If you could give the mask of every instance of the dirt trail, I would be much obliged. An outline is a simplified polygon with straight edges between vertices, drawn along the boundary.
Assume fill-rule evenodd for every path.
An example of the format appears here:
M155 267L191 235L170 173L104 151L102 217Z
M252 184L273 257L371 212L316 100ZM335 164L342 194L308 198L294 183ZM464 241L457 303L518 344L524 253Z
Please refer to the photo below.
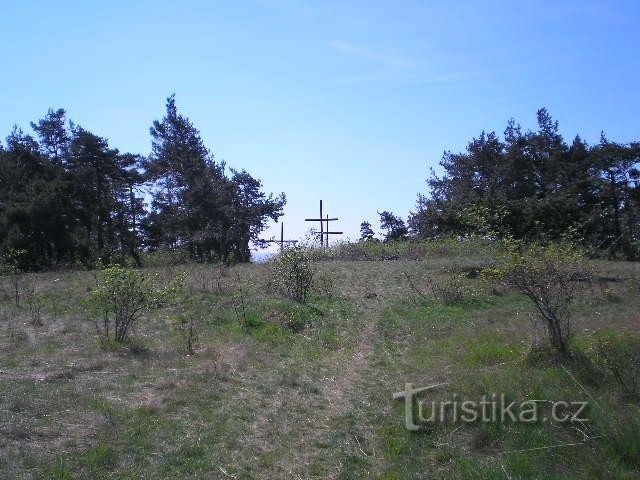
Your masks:
M381 311L378 302L374 300L371 304L358 305L359 314L363 316L365 322L359 333L357 342L353 352L342 370L333 378L323 384L322 391L326 407L317 413L321 414L317 421L318 428L314 429L305 440L307 448L300 451L299 461L298 465L304 465L304 469L301 474L308 473L308 468L319 455L326 455L326 452L319 452L317 448L308 448L308 447L331 437L332 431L335 427L333 420L348 414L353 407L354 401L359 393L363 378L368 368L373 355L377 334L377 323ZM340 473L338 464L331 471L326 473L325 478L333 479L338 477Z
M324 395L329 406L329 414L333 417L345 414L348 409L351 405L351 394L363 369L367 367L370 358L373 352L376 334L376 325L379 313L376 309L368 309L362 313L366 316L365 324L360 333L357 345L349 363L345 367L340 376L333 379L334 381L326 385L324 389Z

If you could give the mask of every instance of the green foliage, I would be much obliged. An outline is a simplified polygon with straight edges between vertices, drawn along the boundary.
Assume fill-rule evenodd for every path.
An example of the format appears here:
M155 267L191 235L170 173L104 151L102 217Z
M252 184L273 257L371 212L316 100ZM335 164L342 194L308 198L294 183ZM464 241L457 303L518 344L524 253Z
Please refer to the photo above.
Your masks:
M249 242L258 242L258 236L266 227L267 221L279 219L286 201L284 193L276 197L262 193L262 183L245 171L231 170L231 176L227 176L224 163L216 162L204 143L198 130L187 117L179 113L173 95L167 99L166 114L162 120L154 122L151 129L152 151L147 164L150 179L158 187L153 193L152 211L147 223L150 244L154 249L164 246L172 250L186 250L191 258L201 261L221 260L246 262L250 260Z
M108 445L98 445L98 447L92 448L85 452L82 459L84 463L93 474L101 471L109 471L117 462L116 452Z
M311 264L309 257L305 248L297 246L293 246L284 250L275 260L272 275L272 281L274 286L280 293L297 302L305 304L313 286L315 272Z
M257 242L268 221L279 219L286 200L284 195L264 194L260 181L243 170L226 172L224 163L216 162L204 144L198 131L186 117L178 113L174 98L169 97L166 116L151 127L152 151L148 158L121 152L110 144L108 140L66 120L64 109L50 109L43 119L31 123L36 138L15 127L7 139L6 148L0 148L0 249L25 250L20 266L22 270L40 270L62 265L93 266L99 259L102 266L132 258L138 267L142 265L141 255L161 248L184 253L187 259L237 261L250 261L250 242ZM147 209L141 191L142 184L153 184L151 208ZM152 261L177 261L174 256L161 255L152 257Z
M375 238L375 234L371 225L368 221L363 221L360 225L360 232L361 234L360 241L373 241Z
M463 361L471 367L475 367L485 365L492 365L497 363L516 360L520 355L520 350L519 345L507 343L504 338L494 333L483 335L476 339L469 345L468 352Z
M475 204L461 209L457 214L458 221L460 222L461 229L471 235L477 235L482 237L499 238L508 234L507 228L503 225L508 212L503 205L492 207L479 204Z
M494 257L497 246L496 242L474 236L457 239L446 237L428 240L412 238L405 240L391 240L383 242L379 241L338 242L329 248L322 249L316 248L309 248L307 254L314 260L421 260L445 258L465 260L476 259L486 261Z
M249 310L248 293L248 289L250 286L250 281L245 283L239 273L236 273L236 290L233 296L233 307L235 316L238 323L244 331L249 331L252 327L259 326L259 320L257 320L253 312Z
M126 342L131 325L135 322L145 313L166 304L170 300L175 297L184 284L186 277L185 273L179 274L162 287L159 273L153 275L140 271L123 267L119 265L113 265L102 270L102 277L98 282L97 287L90 295L91 301L100 309L103 316L103 335L108 338L110 334L110 325L113 325L113 337L116 342Z
M485 270L482 276L491 281L503 281L509 286L516 289L532 301L546 330L551 346L562 355L569 355L569 339L571 335L571 313L570 308L580 290L590 278L590 271L583 253L573 244L567 242L546 244L536 243L529 244L511 239L503 241L504 251L500 263L496 266Z
M142 259L145 266L150 267L176 266L188 263L190 259L188 252L180 250L172 250L165 246L146 252L142 255Z
M391 241L404 240L408 235L408 230L402 218L399 217L388 211L379 212L380 222L380 227L385 233L385 241Z
M427 182L430 192L428 196L419 194L416 211L409 220L412 231L422 238L431 238L449 235L464 236L475 235L492 237L509 235L530 241L561 240L569 228L579 232L580 241L594 251L611 256L623 256L630 261L640 259L638 240L640 236L640 177L639 170L640 146L637 142L626 144L611 142L603 135L597 145L589 146L577 135L570 145L560 136L558 124L544 107L537 112L538 130L524 132L513 120L509 121L502 140L495 132L483 133L470 141L463 152L445 152L440 164L444 173L438 177L433 171Z
M481 293L478 288L470 284L465 274L462 273L450 272L444 279L436 281L432 279L429 283L433 295L436 300L441 302L446 305L453 305L475 300L481 298Z
M640 336L627 332L621 332L609 329L595 334L589 353L595 366L601 370L606 377L615 381L626 397L636 399L640 398Z
M604 430L606 434L603 441L605 446L612 458L628 467L636 469L640 468L640 411L634 409L624 418L609 418Z

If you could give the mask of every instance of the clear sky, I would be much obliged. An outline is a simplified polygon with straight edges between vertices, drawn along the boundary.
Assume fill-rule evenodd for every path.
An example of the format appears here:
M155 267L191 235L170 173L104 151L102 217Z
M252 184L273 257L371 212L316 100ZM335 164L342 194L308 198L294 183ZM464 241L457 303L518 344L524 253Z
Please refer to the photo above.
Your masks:
M73 121L106 138L119 150L145 154L150 151L150 123L163 115L165 98L175 91L178 108L192 120L216 157L261 179L267 191L284 192L289 196L284 219L287 237L300 237L309 227L302 219L315 214L321 197L331 215L341 217L334 225L355 239L362 219L377 224L376 210L388 209L405 217L414 206L417 192L424 192L429 167L436 167L445 149L460 150L484 129L502 132L510 116L527 128L535 127L535 111L544 105L559 120L562 133L570 140L578 131L589 143L597 142L601 129L616 141L640 140L640 1L343 1L257 0L230 2L202 1L1 1L0 8L0 136L5 137L15 123L28 130L29 122L41 118L49 107L64 107Z

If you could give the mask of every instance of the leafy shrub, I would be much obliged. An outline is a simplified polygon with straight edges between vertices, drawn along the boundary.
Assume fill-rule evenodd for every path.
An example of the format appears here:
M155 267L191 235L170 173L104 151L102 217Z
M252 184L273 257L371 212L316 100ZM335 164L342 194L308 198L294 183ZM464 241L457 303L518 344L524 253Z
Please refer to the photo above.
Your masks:
M498 266L483 270L483 277L496 282L504 282L508 286L516 289L530 299L537 309L538 315L544 326L551 346L564 357L570 355L569 342L571 331L570 308L580 290L588 283L590 272L584 256L576 246L568 242L545 245L538 243L527 244L513 240L504 241L505 248L501 262Z
M312 266L306 250L302 247L294 246L286 249L279 255L275 261L272 277L273 284L280 293L300 303L305 303L313 285L315 272Z
M172 250L162 246L161 248L144 254L142 260L143 265L150 267L177 266L185 264L190 261L189 253L184 250Z
M103 269L102 278L98 281L96 289L91 293L90 299L99 309L103 315L103 335L108 339L110 335L110 326L113 325L113 339L117 342L123 342L127 340L130 327L146 312L161 306L174 297L184 283L186 275L181 273L175 277L165 286L160 286L160 278L159 274L149 275L141 271L114 265Z
M479 300L483 291L479 288L471 284L468 279L469 275L465 273L457 272L449 272L447 276L443 279L438 281L430 280L429 284L433 297L438 301L446 305L452 305Z
M431 290L434 297L439 301L447 305L451 305L463 302L465 298L466 286L463 277L458 274L451 274L441 281L430 281Z
M247 290L247 286L238 272L236 272L236 290L233 296L233 307L235 316L238 323L244 331L249 331L250 328L260 326L261 321L260 317L256 318L255 314L249 310Z
M640 336L627 333L622 333L609 330L596 335L592 347L592 358L595 365L616 382L626 397L640 398Z

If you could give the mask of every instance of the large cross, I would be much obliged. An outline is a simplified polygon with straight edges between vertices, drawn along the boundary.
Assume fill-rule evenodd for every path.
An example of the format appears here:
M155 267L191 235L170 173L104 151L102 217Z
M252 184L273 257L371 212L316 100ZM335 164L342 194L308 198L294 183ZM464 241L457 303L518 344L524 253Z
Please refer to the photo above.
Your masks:
M297 240L285 240L284 237L284 224L285 223L281 222L281 231L280 240L269 240L266 242L271 243L279 243L280 245L280 251L283 251L286 244L294 244L294 245L299 241Z
M323 217L323 202L324 201L320 200L320 210L318 218L308 218L304 221L313 222L320 222L320 230L318 234L320 241L320 246L323 247L325 246L325 235L326 237L326 247L330 246L329 245L329 235L337 234L341 234L344 232L333 232L329 231L329 221L336 221L339 219L337 217L333 218L329 218L328 213L324 219ZM326 221L326 232L324 227Z

